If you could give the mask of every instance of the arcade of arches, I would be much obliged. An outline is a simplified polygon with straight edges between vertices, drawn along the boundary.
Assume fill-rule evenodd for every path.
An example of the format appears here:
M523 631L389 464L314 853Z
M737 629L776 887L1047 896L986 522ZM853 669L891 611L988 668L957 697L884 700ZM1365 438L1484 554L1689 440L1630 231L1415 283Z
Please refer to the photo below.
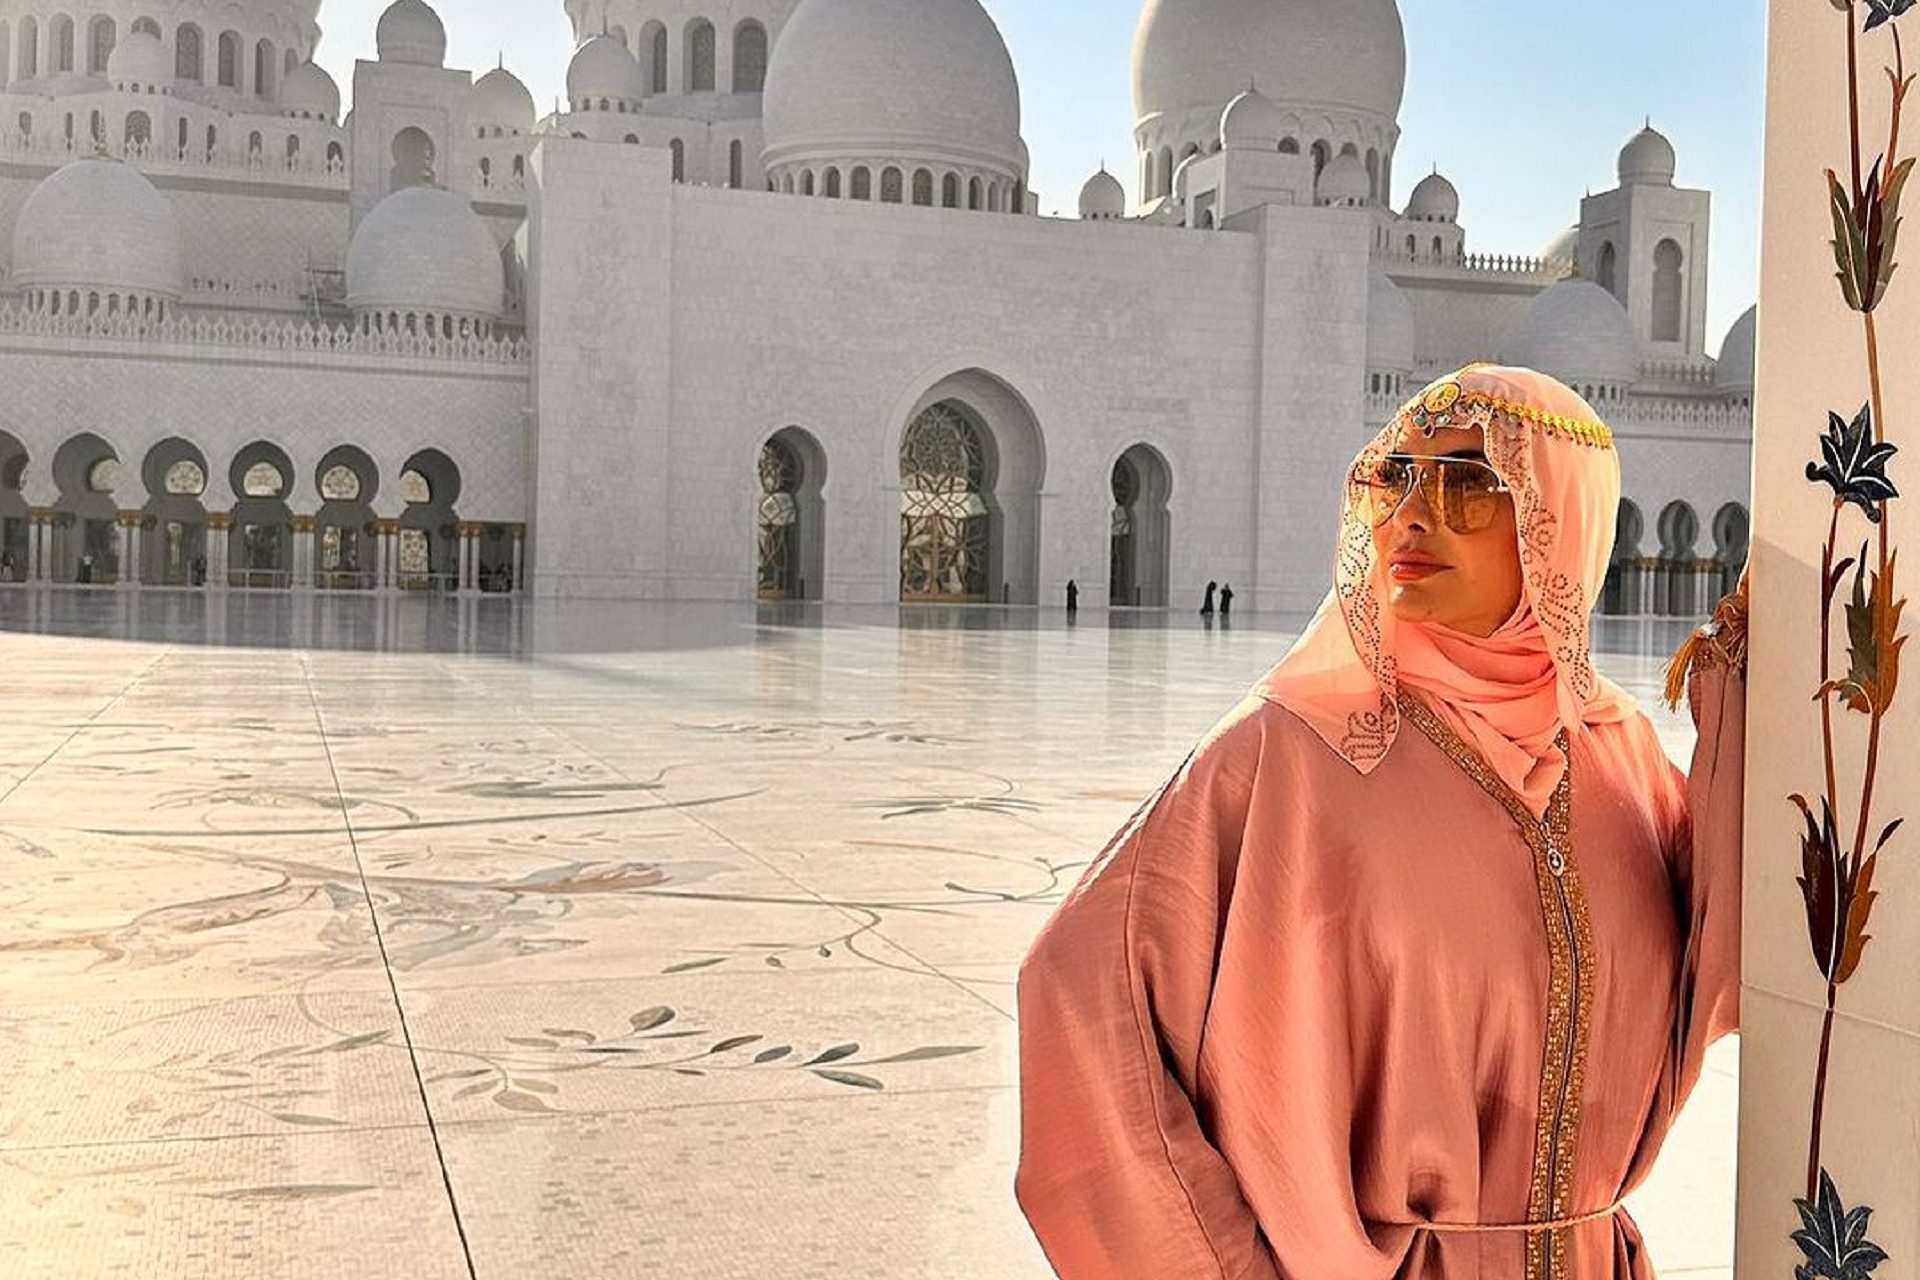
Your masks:
M521 525L464 520L459 516L460 472L453 460L435 448L411 455L376 512L382 478L370 455L353 445L339 446L323 456L311 477L318 508L296 511L297 473L286 451L269 441L256 441L235 452L224 469L231 502L209 501L214 466L200 447L180 436L161 440L129 467L111 443L90 431L71 436L45 461L35 458L17 437L0 430L0 583L44 582L202 588L508 592L519 582L524 530ZM47 494L50 479L52 503L30 504L27 493Z
M1711 551L1700 547L1701 525L1697 514L1687 502L1673 501L1661 510L1655 532L1659 547L1651 553L1641 550L1646 533L1643 514L1634 502L1623 499L1618 510L1614 551L1599 607L1602 614L1703 617L1723 594L1733 589L1748 555L1749 515L1738 503L1728 503L1715 513L1710 530Z

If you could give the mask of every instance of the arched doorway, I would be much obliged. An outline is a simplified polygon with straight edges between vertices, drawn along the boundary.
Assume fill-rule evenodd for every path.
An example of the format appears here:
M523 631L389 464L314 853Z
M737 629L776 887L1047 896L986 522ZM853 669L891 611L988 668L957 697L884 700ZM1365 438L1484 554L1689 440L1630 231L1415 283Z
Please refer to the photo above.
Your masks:
M1712 524L1712 532L1715 543L1715 559L1719 567L1719 580L1715 583L1717 595L1723 595L1735 588L1749 555L1750 522L1747 510L1740 503L1727 503L1717 511Z
M1600 609L1603 614L1634 614L1644 611L1644 602L1640 600L1638 564L1641 555L1639 545L1644 532L1644 519L1637 505L1628 499L1621 499L1617 511L1614 544L1602 593Z
M396 133L390 146L392 163L389 178L389 192L416 185L430 185L434 182L436 150L433 140L425 131L415 126L407 126Z
M258 440L239 451L230 468L230 485L238 497L232 513L228 547L229 583L233 587L283 589L291 586L293 561L292 516L287 500L294 471L288 455L276 445Z
M1110 524L1109 603L1114 606L1166 607L1169 589L1170 521L1167 504L1171 489L1171 470L1162 454L1145 443L1133 445L1116 459L1109 477L1112 505Z
M147 585L203 586L206 574L206 512L202 501L207 485L207 459L198 447L176 436L154 445L143 460L142 473L149 498L142 511L139 579Z
M907 428L900 450L901 492L901 600L909 601L985 602L990 594L991 531L987 453L980 428L959 402L945 400L925 408Z
M415 453L405 464L399 483L400 495L406 504L399 521L395 583L404 590L458 590L459 529L455 506L462 488L458 469L445 454L434 448Z
M316 469L316 486L323 502L314 518L315 585L322 589L372 589L376 559L373 541L374 511L372 505L378 489L377 469L369 455L355 446L339 446L324 455Z
M974 367L948 376L923 392L905 417L898 448L901 482L901 523L898 546L902 600L1036 604L1040 593L1041 492L1046 472L1045 444L1035 415L1023 396L994 374Z
M120 481L120 462L116 451L96 434L82 433L64 442L54 456L53 475L58 490L49 576L55 582L116 582L120 568L118 510L113 494Z
M824 504L821 497L825 469L823 451L811 434L798 427L787 427L771 435L761 446L757 464L758 498L756 519L757 597L763 600L819 599L823 595Z
M1658 530L1661 546L1660 586L1656 593L1658 603L1657 612L1671 616L1684 616L1695 612L1693 594L1695 544L1699 534L1699 519L1692 507L1683 501L1673 501L1662 510Z
M29 456L20 441L9 433L0 430L0 583L25 581L31 576L30 555L30 508L23 494L23 479Z

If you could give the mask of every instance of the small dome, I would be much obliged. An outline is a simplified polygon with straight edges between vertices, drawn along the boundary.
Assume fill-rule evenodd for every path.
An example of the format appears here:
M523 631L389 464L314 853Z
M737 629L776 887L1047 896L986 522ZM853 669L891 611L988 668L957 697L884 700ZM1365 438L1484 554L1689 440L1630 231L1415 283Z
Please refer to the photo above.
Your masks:
M1757 306L1750 306L1736 319L1723 340L1715 368L1715 387L1723 393L1748 394L1754 389L1757 318Z
M1628 316L1613 295L1591 281L1574 278L1558 282L1537 295L1509 338L1502 358L1504 363L1525 366L1566 381L1592 381L1613 385L1630 385L1638 379L1637 342Z
M137 29L115 44L107 62L107 79L115 85L127 84L143 86L171 85L175 78L174 60L159 37L149 31Z
M330 123L336 121L339 115L340 93L336 83L326 71L312 62L304 62L287 72L281 84L280 99L282 107L291 116L310 114Z
M1079 216L1083 219L1118 219L1125 213L1125 195L1121 183L1103 167L1084 184L1079 196Z
M1676 167L1676 153L1670 141L1649 125L1635 135L1623 146L1618 159L1618 177L1622 185L1639 184L1672 185Z
M619 39L602 33L585 40L575 52L569 64L566 76L567 97L575 109L581 109L581 104L605 98L611 103L638 103L645 95L645 81L638 63Z
M1020 136L1020 93L1012 61L1000 32L978 0L801 0L774 43L762 101L766 164L890 156L907 163L923 160L978 166L1024 180L1027 160Z
M1135 34L1132 53L1132 83L1136 118L1228 103L1252 83L1278 101L1361 112L1386 121L1396 120L1404 89L1406 69L1405 37L1396 0L1145 0Z
M1369 281L1367 350L1369 371L1411 373L1414 366L1417 332L1415 313L1409 299L1381 268L1374 266Z
M1410 194L1404 216L1410 219L1451 223L1457 220L1459 212L1459 195L1453 184L1436 170L1420 180Z
M1370 198L1371 182L1363 162L1356 156L1344 153L1331 158L1318 179L1318 196L1321 203L1338 203L1348 201L1364 203Z
M1580 225L1575 223L1556 235L1542 247L1539 254L1540 258L1572 262L1577 259L1580 236Z
M109 157L90 157L70 162L36 185L21 206L14 226L12 283L23 288L51 286L109 289L177 299L183 282L178 221L172 204L136 168Z
M1230 101L1221 116L1219 134L1223 148L1276 152L1286 129L1286 121L1277 107L1263 94L1251 88Z
M531 132L535 121L536 111L530 92L521 80L502 66L483 74L474 84L469 101L469 119L476 127L493 128L497 127L510 132Z
M346 261L347 303L354 310L403 309L455 315L493 317L502 309L504 279L501 255L490 231L464 198L442 188L421 185L402 188L383 199L366 214L353 234Z
M441 66L445 58L446 40L444 27L437 13L423 0L395 0L382 14L376 25L376 48L379 61Z

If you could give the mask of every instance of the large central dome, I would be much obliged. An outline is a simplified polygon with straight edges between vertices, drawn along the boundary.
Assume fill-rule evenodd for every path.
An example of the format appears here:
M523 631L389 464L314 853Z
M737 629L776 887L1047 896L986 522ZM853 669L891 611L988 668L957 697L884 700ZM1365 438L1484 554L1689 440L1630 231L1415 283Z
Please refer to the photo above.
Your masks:
M794 160L896 155L905 160L945 161L1024 173L1018 85L1010 56L996 25L976 0L802 0L775 43L765 85L764 131L769 167Z
M1404 89L1406 64L1404 32L1395 0L1145 0L1133 47L1132 83L1136 117L1203 107L1221 108L1252 85L1277 102L1352 109L1396 120Z

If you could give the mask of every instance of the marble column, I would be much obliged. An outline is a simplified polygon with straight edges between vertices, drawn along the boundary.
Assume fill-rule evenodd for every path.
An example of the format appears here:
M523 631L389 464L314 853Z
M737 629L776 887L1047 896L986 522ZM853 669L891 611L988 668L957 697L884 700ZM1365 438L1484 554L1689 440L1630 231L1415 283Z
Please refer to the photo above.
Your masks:
M223 592L229 588L229 532L231 525L231 515L223 512L211 512L206 517L206 532L207 584L209 588Z
M1899 186L1920 142L1920 98L1894 113L1894 68L1914 74L1920 15L1897 5L1770 0L1757 347L1746 796L1737 1277L1812 1275L1887 1280L1920 1270L1920 1006L1913 974L1920 963L1920 814L1920 681L1891 651L1920 615L1899 605L1911 593L1920 546L1920 428L1910 408L1920 399L1920 367L1908 357L1920 340L1920 236L1892 236ZM1867 576L1861 628L1848 626L1853 569L1829 592L1821 565L1862 553ZM1860 282L1850 255L1835 259L1835 222L1862 226L1864 258L1879 268ZM1850 681L1836 696L1819 694L1827 680ZM1861 189L1875 193L1878 207L1855 206ZM1898 456L1874 456L1873 441L1897 447Z
M34 509L29 512L29 544L28 561L25 572L25 581L43 583L47 580L46 561L50 539L49 513L42 509Z
M314 582L314 568L317 558L315 554L315 518L310 515L293 515L292 520L293 540L292 587L297 590L312 590Z
M122 510L118 517L121 534L120 560L115 583L122 588L133 588L140 584L140 557L142 549L141 524L142 514L137 510Z

